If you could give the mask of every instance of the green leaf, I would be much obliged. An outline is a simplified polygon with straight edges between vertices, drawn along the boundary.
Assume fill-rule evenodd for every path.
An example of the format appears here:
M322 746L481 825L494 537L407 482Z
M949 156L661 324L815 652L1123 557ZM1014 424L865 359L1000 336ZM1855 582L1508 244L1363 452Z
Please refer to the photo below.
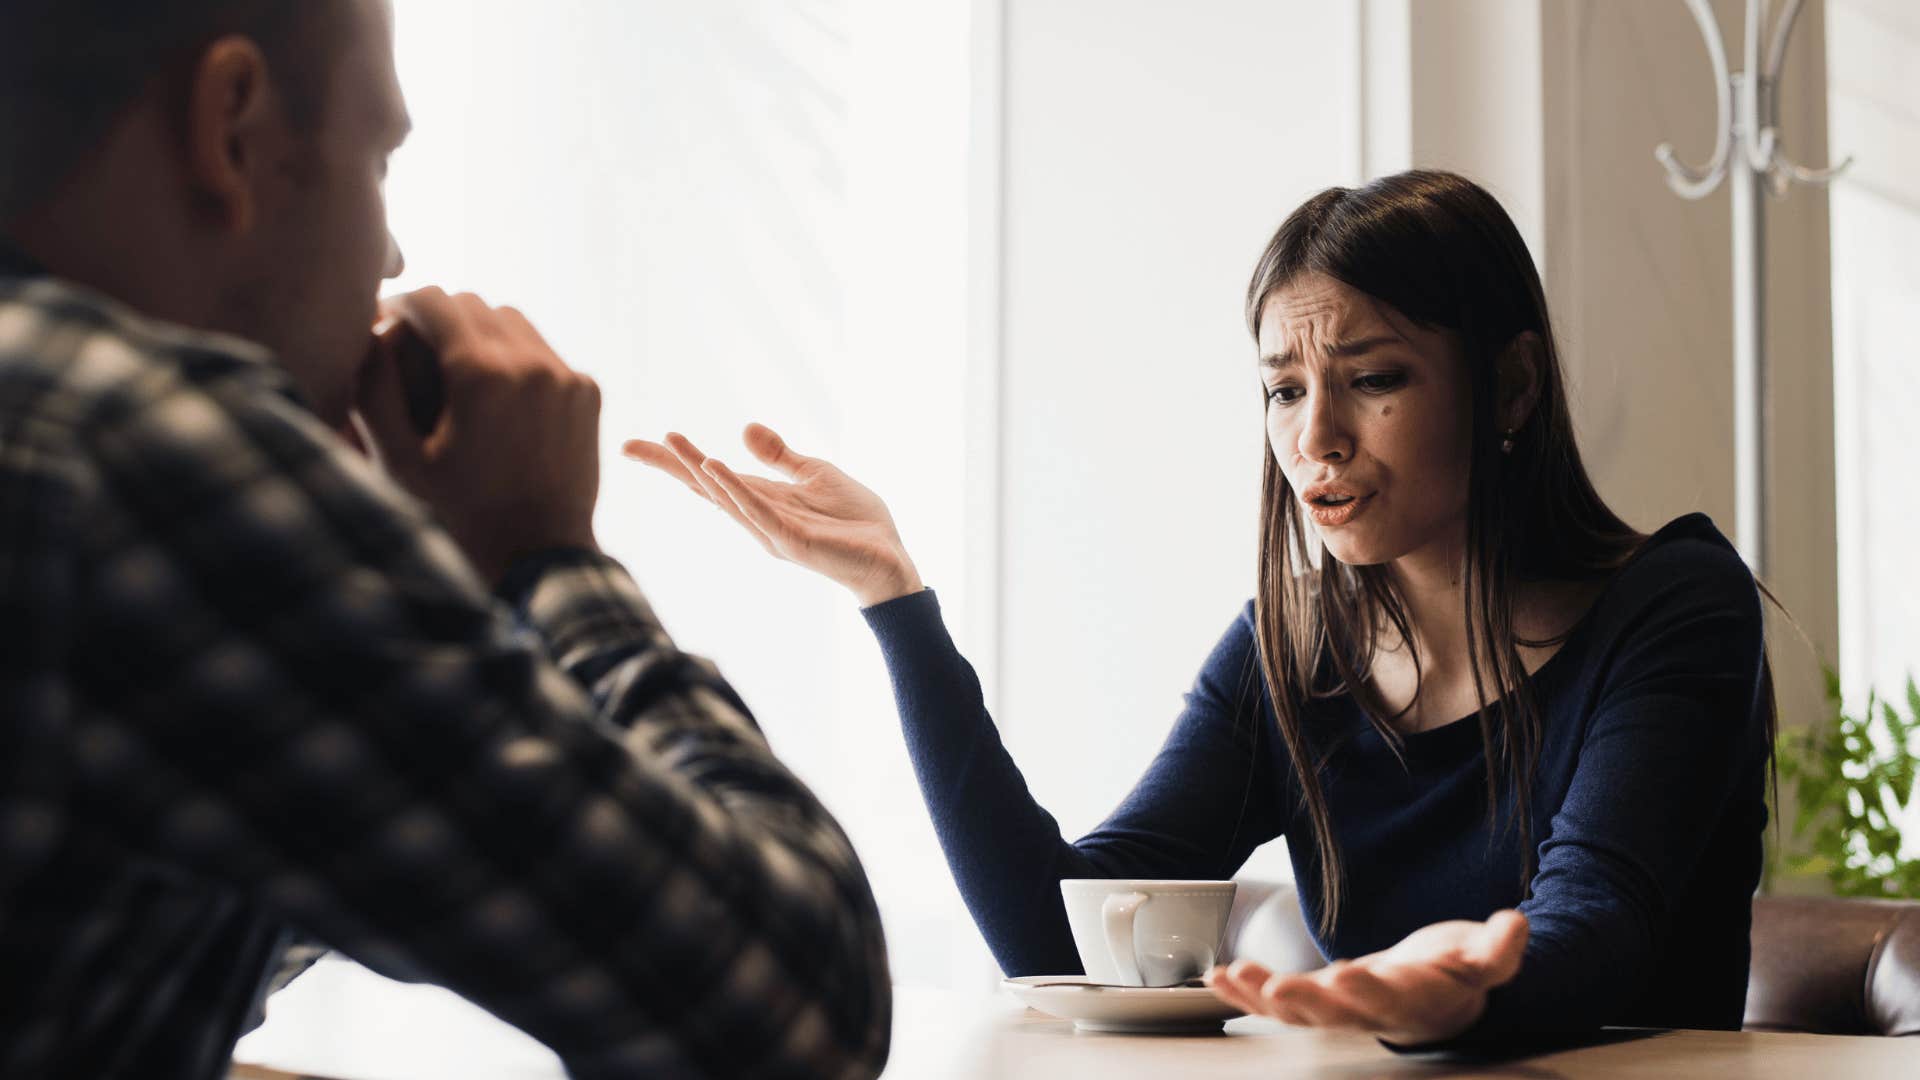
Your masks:
M1901 858L1905 845L1901 825L1920 785L1920 680L1910 675L1906 681L1906 714L1870 690L1860 713L1845 709L1838 675L1831 667L1822 667L1827 708L1825 717L1800 729L1780 732L1775 742L1775 761L1783 790L1791 790L1797 804L1791 838L1782 838L1779 852L1769 849L1770 865L1824 877L1837 896L1920 895L1920 859Z

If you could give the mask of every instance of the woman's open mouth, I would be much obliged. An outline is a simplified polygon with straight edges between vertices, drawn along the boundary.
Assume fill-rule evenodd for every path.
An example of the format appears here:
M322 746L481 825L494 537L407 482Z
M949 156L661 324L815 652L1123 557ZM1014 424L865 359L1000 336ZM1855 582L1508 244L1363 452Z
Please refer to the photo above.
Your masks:
M1362 495L1330 487L1316 486L1303 493L1303 499L1309 515L1316 524L1324 528L1341 526L1350 522L1370 505L1374 493Z

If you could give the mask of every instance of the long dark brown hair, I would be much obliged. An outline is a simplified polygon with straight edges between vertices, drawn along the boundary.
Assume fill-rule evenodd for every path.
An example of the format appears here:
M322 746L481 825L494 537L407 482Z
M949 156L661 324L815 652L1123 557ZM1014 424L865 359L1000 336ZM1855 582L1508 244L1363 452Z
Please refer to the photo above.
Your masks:
M1326 275L1388 306L1423 328L1450 332L1465 361L1472 411L1464 568L1467 642L1485 751L1488 825L1497 823L1502 789L1513 796L1508 828L1518 830L1522 893L1533 875L1530 795L1540 751L1542 719L1519 653L1521 642L1514 629L1515 586L1528 581L1592 581L1617 570L1646 538L1611 512L1591 484L1576 447L1561 367L1540 280L1521 236L1497 200L1473 182L1452 173L1420 170L1391 175L1359 188L1331 188L1313 197L1285 219L1259 259L1246 295L1246 321L1257 340L1263 303L1276 290L1310 272ZM1370 669L1385 632L1414 647L1406 605L1386 567L1340 564L1304 529L1296 498L1274 454L1264 454L1256 619L1263 674L1282 738L1291 757L1319 868L1320 930L1330 936L1342 899L1341 861L1319 773L1334 748L1314 739L1302 721L1313 698L1350 693L1390 747L1401 746L1392 719L1371 689ZM1498 421L1500 356L1528 333L1537 336L1538 400L1505 453Z

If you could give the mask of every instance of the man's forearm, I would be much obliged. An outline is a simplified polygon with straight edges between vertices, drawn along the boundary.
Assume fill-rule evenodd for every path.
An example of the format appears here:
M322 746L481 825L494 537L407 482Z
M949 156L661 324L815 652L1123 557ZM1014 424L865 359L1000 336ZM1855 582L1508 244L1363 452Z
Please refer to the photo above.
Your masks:
M788 939L764 942L773 964L763 977L784 982L792 993L820 1007L844 1054L844 1075L860 1075L884 1063L890 1027L890 997L884 941L869 884L844 832L808 790L775 758L745 707L711 664L677 650L625 570L597 552L544 553L536 575L519 590L520 614L544 639L558 664L587 691L601 720L623 730L629 751L690 781L723 808L742 843L731 853L713 850L688 853L702 876L765 877L763 886L742 890L740 918L757 927L785 927Z

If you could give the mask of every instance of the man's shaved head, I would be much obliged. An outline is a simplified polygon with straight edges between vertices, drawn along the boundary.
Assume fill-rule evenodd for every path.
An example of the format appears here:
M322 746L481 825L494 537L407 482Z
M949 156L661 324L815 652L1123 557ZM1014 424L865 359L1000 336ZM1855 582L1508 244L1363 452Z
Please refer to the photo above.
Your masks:
M398 274L403 264L387 225L383 187L390 159L410 125L395 66L391 0L0 0L0 237L52 275L108 296L161 321L244 337L267 347L302 390L310 408L334 427L344 424L360 366L368 353L380 281Z
M310 128L321 120L331 59L339 41L339 0L6 0L0 7L0 226L15 219L48 194L110 130L119 113L153 83L192 61L198 48L227 34L252 38L268 60L272 77L293 125Z

